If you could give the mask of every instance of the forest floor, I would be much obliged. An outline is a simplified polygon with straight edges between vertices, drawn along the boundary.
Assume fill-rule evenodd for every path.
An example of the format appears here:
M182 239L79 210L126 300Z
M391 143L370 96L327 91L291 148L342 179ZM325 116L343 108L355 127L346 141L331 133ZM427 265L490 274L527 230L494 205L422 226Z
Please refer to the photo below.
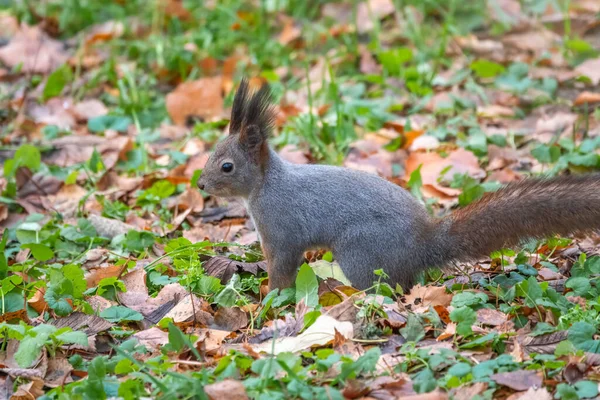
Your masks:
M354 290L340 272L330 251L307 253L293 288L267 293L265 266L255 231L240 200L213 198L195 186L214 144L226 135L233 94L243 76L255 87L268 82L276 99L277 121L271 145L290 162L340 165L377 174L409 190L436 216L443 216L512 181L539 174L576 174L600 170L600 2L596 0L444 0L294 1L81 0L0 1L0 233L0 399L138 399L293 399L582 399L599 397L600 363L600 236L554 237L496 251L485 260L425 273L414 288L401 288L387 283L385 271L374 270L372 287L366 291Z

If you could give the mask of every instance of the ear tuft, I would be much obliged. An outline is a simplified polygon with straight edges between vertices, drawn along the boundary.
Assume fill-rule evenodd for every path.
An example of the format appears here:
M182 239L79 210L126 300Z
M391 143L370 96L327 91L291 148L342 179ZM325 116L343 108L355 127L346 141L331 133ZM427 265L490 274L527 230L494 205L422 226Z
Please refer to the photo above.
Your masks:
M248 126L255 125L260 131L262 136L266 139L272 131L275 119L275 113L272 104L272 95L269 87L266 83L257 91L250 93L248 80L244 78L241 82L235 96L233 104L230 125L230 134L235 134L242 133Z
M250 93L248 80L243 79L236 93L233 105L230 126L230 134L239 135L239 143L247 152L250 159L255 163L264 165L268 157L268 147L267 140L269 135L273 129L275 118L275 113L272 104L272 95L269 86L265 84L257 91Z

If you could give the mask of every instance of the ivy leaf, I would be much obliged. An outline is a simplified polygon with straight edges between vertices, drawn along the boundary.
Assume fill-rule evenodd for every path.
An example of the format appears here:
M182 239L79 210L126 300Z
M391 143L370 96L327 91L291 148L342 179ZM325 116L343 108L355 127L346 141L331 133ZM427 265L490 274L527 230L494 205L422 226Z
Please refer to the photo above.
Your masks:
M74 310L68 301L68 299L73 299L72 293L72 284L68 280L64 279L59 285L52 285L47 288L44 298L50 308L54 310L55 313L60 316L67 316Z
M491 78L495 77L500 74L505 72L505 68L503 65L487 60L481 59L475 61L471 63L470 67L476 75L480 78Z
M100 317L101 317L111 322L117 323L123 321L142 321L144 316L140 313L127 307L118 305L110 307L104 310L100 313Z
M308 264L304 263L300 269L296 279L296 303L298 304L303 299L307 307L316 307L318 304L318 283L316 275L312 268Z
M450 319L457 324L456 332L462 336L469 336L473 333L472 330L472 325L477 321L477 315L475 311L468 307L461 307L453 310L450 314Z
M141 252L147 249L147 248L155 243L155 237L152 233L143 231L129 230L125 237L125 246L130 250Z
M479 292L469 292L465 291L457 294L452 298L451 305L456 308L468 306L473 306L487 303L488 299L489 299L487 295L483 293Z
M589 323L580 321L573 324L568 331L568 339L577 349L594 353L600 353L600 340L594 340L593 337L596 332L596 327Z
M128 128L132 121L129 117L123 116L107 115L91 118L88 122L88 129L92 132L96 133L103 132L109 129L114 130L120 132L126 132Z
M584 297L588 297L592 288L589 278L581 277L570 277L565 284L565 287L572 289L576 295Z

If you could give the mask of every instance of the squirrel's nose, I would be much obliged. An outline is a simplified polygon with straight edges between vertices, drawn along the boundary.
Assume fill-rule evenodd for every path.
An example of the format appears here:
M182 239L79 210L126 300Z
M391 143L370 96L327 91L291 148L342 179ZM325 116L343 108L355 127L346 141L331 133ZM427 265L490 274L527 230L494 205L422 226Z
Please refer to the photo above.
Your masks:
M203 190L205 186L203 183L198 182L197 185L200 190Z

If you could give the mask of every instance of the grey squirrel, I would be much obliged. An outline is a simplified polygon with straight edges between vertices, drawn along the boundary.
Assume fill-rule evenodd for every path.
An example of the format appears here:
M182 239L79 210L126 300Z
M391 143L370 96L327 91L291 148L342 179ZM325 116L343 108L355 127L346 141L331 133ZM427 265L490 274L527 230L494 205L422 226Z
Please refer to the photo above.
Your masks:
M212 195L242 198L257 229L267 264L270 289L292 286L306 250L313 248L326 248L331 250L347 278L360 290L371 286L374 279L373 270L382 269L389 275L392 284L399 283L405 290L410 287L416 274L430 267L441 267L453 261L466 261L489 255L491 251L515 244L522 238L574 233L600 228L600 174L531 179L515 182L443 218L433 218L408 191L375 175L340 167L320 165L297 165L284 161L269 146L267 141L273 126L274 116L270 90L265 84L257 91L251 92L247 81L243 79L236 93L232 108L229 137L216 145L198 181L198 187Z

